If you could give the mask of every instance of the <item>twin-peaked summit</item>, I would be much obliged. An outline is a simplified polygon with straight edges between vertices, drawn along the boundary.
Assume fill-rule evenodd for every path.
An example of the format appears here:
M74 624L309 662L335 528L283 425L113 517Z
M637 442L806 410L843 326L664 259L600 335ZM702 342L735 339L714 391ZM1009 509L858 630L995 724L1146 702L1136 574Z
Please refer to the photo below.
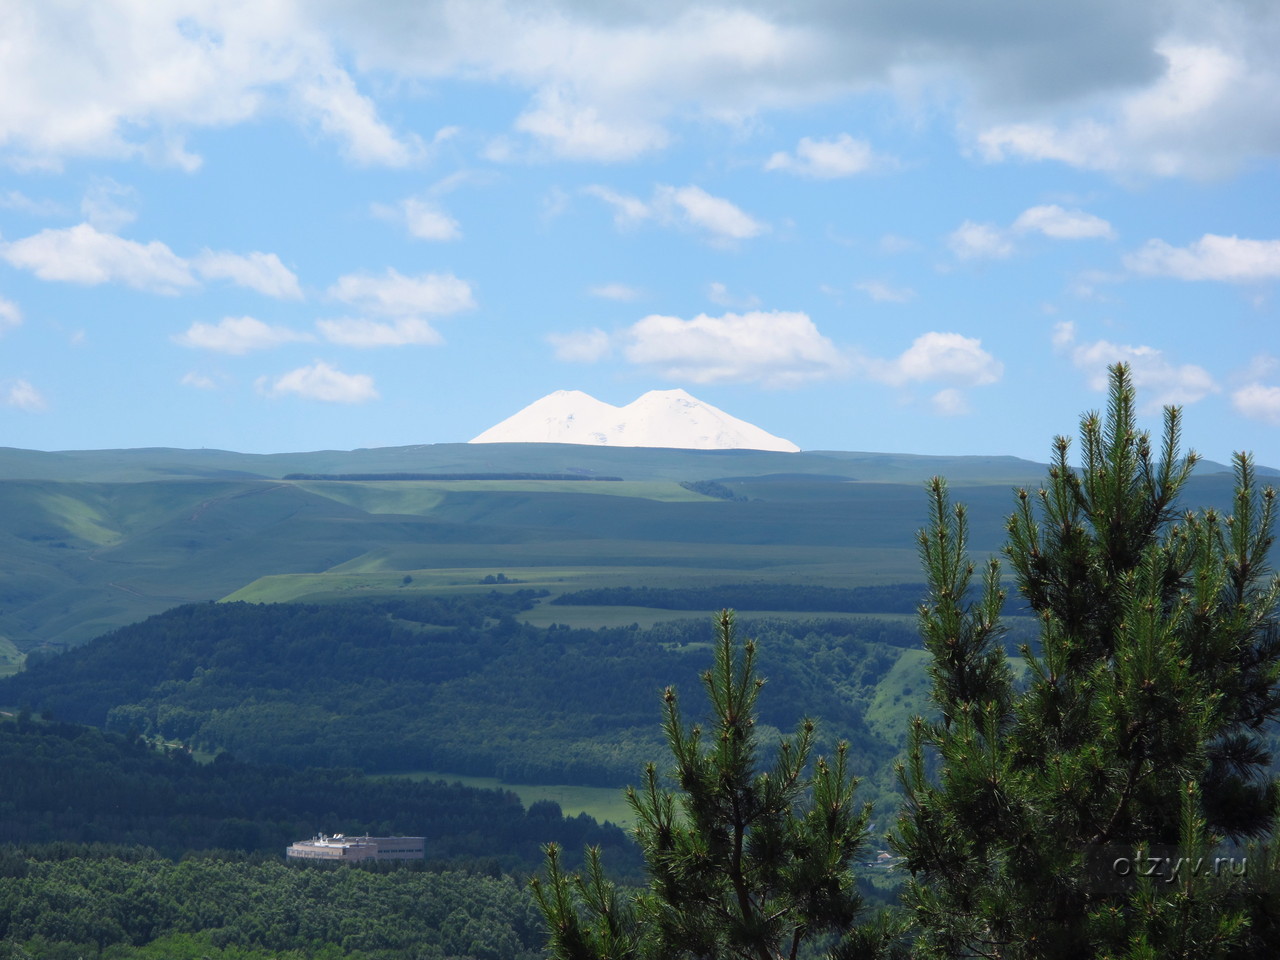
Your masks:
M695 398L683 390L649 391L623 408L607 404L581 391L555 391L473 438L470 443L566 443L636 447L659 447L697 449L751 449L797 453L800 447Z

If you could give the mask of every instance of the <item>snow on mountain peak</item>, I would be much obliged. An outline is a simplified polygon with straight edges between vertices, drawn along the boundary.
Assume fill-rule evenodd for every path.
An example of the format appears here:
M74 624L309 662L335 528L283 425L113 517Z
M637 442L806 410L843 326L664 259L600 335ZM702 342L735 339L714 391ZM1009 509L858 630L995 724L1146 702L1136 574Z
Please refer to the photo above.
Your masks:
M637 447L659 447L697 449L749 449L796 452L799 447L693 397L682 389L649 391L623 407L612 406L577 390L558 390L542 398L472 439L470 443L524 442L546 442Z

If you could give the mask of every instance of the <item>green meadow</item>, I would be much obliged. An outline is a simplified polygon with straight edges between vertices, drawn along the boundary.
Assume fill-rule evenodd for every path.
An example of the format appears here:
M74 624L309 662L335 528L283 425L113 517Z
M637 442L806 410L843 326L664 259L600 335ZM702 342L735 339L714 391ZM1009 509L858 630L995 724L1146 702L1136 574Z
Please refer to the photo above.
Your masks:
M516 794L526 808L537 801L553 801L558 803L565 815L573 817L584 813L602 823L607 821L628 829L634 822L633 813L622 789L565 785L532 785L508 783L493 777L470 776L434 771L413 771L396 776L415 781L442 781L480 788L508 790Z

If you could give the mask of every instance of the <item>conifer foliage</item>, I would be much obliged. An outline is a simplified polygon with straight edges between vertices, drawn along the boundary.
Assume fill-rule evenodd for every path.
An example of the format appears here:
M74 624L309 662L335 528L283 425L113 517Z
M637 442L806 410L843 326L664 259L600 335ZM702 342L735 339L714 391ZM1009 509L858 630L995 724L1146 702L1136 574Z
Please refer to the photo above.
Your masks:
M906 801L894 842L912 876L904 897L919 927L918 954L927 957L1041 958L1263 956L1276 929L1275 851L1230 847L1252 870L1241 878L1213 867L1222 841L1264 841L1275 835L1277 788L1263 734L1280 713L1280 644L1276 621L1280 582L1267 571L1276 492L1259 488L1248 456L1235 458L1236 491L1231 514L1183 510L1178 504L1197 457L1180 454L1180 411L1167 407L1159 450L1137 426L1131 372L1120 364L1111 370L1108 412L1082 418L1080 468L1069 464L1069 440L1057 437L1044 489L1018 491L1004 551L1023 597L1039 619L1039 643L1021 650L1025 679L1008 663L1002 642L999 561L990 561L974 600L964 507L952 505L943 479L930 483L931 519L919 542L930 590L920 622L930 655L937 721L917 720L900 774ZM1149 878L1141 874L1169 857Z
M649 885L637 898L625 899L603 874L598 853L590 850L584 875L564 874L555 845L549 847L546 879L533 881L534 895L548 923L551 953L562 960L595 960L633 958L737 958L741 960L795 960L801 948L827 947L835 957L874 957L893 937L892 924L883 918L858 926L861 903L851 867L867 836L870 807L854 805L856 781L846 768L846 743L839 744L833 757L812 759L816 725L809 719L767 759L756 729L756 702L765 681L755 673L755 644L736 642L732 612L720 613L715 663L702 677L714 713L706 726L685 727L673 689L664 692L664 730L674 761L672 776L679 791L666 790L655 765L648 765L641 789L629 788L627 798L637 817L636 836L645 856Z

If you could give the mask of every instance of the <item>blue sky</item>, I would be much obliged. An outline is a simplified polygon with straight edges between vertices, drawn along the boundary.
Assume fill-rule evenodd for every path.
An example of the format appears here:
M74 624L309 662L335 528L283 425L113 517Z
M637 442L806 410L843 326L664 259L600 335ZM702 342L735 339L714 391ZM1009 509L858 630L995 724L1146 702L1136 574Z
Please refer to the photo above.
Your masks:
M1280 467L1280 343L1275 292L1280 275L1280 6L1253 1L1027 4L1013 0L759 3L413 2L13 2L0 12L0 445L52 450L152 446L211 447L260 452L465 441L552 390L578 389L620 406L648 390L677 387L806 448L1047 457L1053 433L1074 433L1080 413L1102 406L1106 364L1129 360L1153 428L1162 402L1184 406L1187 443L1217 461L1242 448Z

